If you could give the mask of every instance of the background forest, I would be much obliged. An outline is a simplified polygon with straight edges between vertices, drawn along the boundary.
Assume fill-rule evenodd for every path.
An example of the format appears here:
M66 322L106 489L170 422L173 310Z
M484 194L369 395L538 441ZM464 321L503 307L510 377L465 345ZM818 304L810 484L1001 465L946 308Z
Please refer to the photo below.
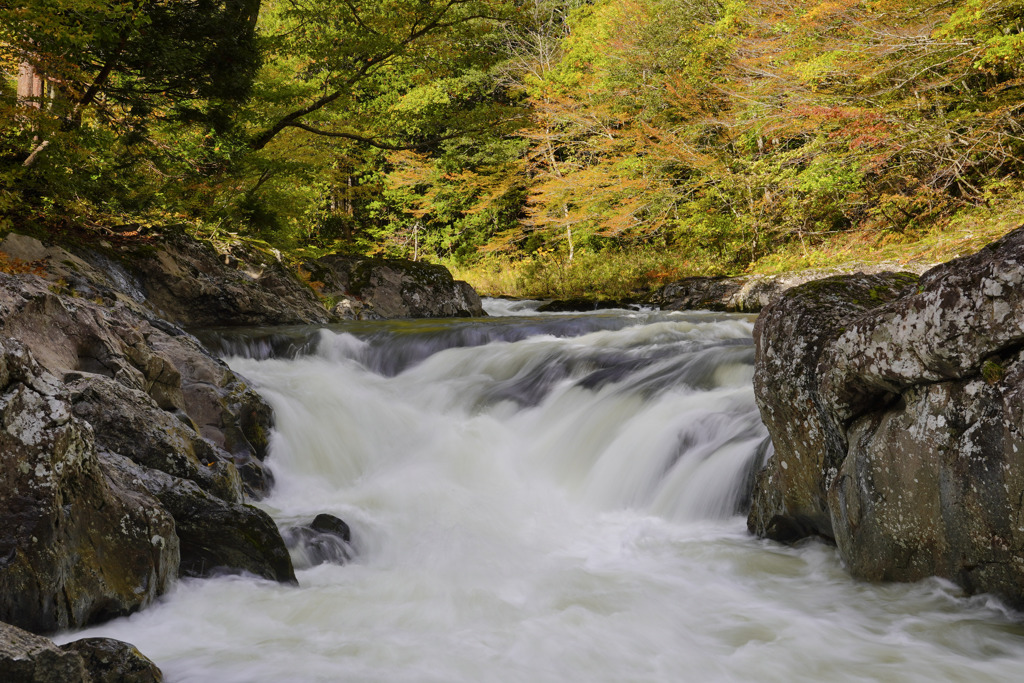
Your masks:
M1024 221L1024 0L834 0L104 0L30 0L0 5L0 229L135 232L175 223L208 236L259 238L293 256L334 251L439 261L486 292L540 296L627 295L685 275L769 271L871 257L939 259L985 242Z

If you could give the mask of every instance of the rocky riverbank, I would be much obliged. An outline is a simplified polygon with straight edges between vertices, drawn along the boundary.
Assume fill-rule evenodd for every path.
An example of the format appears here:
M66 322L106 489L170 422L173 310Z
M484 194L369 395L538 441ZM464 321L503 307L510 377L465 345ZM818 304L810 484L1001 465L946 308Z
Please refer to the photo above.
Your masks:
M210 354L185 327L325 323L347 318L484 315L478 297L467 284L455 282L444 268L425 264L328 257L293 270L266 252L236 247L225 252L177 233L155 243L132 241L89 248L48 244L12 233L0 243L0 326L0 579L1 679L15 681L159 680L159 672L124 643L80 641L58 649L39 635L83 626L139 611L165 592L177 577L244 572L285 583L295 582L292 561L281 533L267 514L249 503L268 492L273 482L263 464L273 417L270 408L246 381ZM343 562L349 551L344 533L311 527L305 534L289 531L292 542L311 546L303 556ZM122 662L114 674L107 665Z
M1024 231L1022 227L976 254L938 266L917 279L903 275L857 275L832 278L793 288L762 312L754 331L757 348L755 394L776 450L758 478L748 523L753 533L790 542L813 534L834 541L851 574L864 579L911 581L935 575L952 580L972 593L993 592L1017 607L1024 605L1024 326Z
M794 287L811 282L841 275L901 272L920 275L932 266L920 263L904 263L883 262L871 264L854 263L828 268L811 269L774 275L755 275L732 277L689 277L666 285L646 298L643 303L656 306L664 310L706 310L730 312L756 313L781 297L783 293Z
M688 277L672 282L647 295L623 300L605 299L558 299L546 302L536 310L540 312L581 312L617 308L653 307L669 311L704 310L720 312L757 313L781 297L783 293L802 284L841 275L899 272L919 275L934 265L917 262L900 263L886 262L868 264L855 262L828 268L817 268L772 275L747 275L732 277L721 276L717 277L698 276Z
M264 462L273 415L249 384L206 350L187 329L211 325L318 324L353 318L480 315L480 298L437 266L332 256L289 268L268 252L238 245L225 249L173 234L157 245L130 241L94 249L52 245L10 234L1 243L0 312L0 618L0 672L5 680L160 680L130 646L113 640L56 647L39 635L94 623L144 609L179 577L243 571L287 584L296 580L286 541L305 544L304 562L344 561L352 552L341 520L281 532L253 503L273 486ZM936 267L926 273L801 274L760 288L719 280L682 283L660 295L666 308L765 309L757 321L755 393L775 449L755 483L748 526L758 535L789 542L815 535L833 541L853 574L870 580L913 580L932 575L948 577L972 592L992 591L1015 605L1024 605L1024 412L1024 227L973 256Z

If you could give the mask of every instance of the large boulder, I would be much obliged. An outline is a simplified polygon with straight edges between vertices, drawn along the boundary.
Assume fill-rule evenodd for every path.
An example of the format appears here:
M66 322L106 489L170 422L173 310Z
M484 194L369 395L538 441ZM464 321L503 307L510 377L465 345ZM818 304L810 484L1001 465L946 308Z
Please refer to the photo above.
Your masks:
M0 679L7 683L89 683L90 679L81 656L76 653L61 649L48 639L34 634L6 623L0 622Z
M19 342L0 338L0 568L0 619L36 632L46 632L75 627L134 612L164 592L177 573L180 557L173 519L151 495L128 484L110 481L99 466L90 425L73 414L73 404L65 387L39 365Z
M88 638L75 641L59 647L47 638L33 634L9 624L0 622L0 679L6 683L160 683L163 679L162 673L156 665L128 643L108 638Z
M391 260L330 255L306 264L311 277L324 285L323 294L329 298L340 299L348 309L354 306L347 300L355 298L360 317L403 318L446 317L472 317L485 315L479 296L468 283L454 280L447 269L439 265L397 259Z
M258 497L270 486L260 460L265 456L271 415L267 405L246 382L205 351L194 337L120 300L96 303L59 293L34 275L11 276L0 272L0 335L7 370L0 374L0 418L5 431L0 433L0 618L37 632L74 627L129 613L151 602L176 575L201 575L214 571L244 571L282 581L295 580L281 534L266 514L243 503L243 490ZM110 463L133 462L132 473ZM30 355L13 336L33 348Z
M758 393L763 412L777 450L760 479L755 501L748 524L757 532L771 536L773 529L786 528L791 538L817 532L832 537L853 575L873 580L914 580L935 574L952 580L971 592L994 592L1018 606L1024 602L1024 228L974 254L929 270L914 287L889 303L864 309L852 304L841 280L829 288L841 302L831 318L813 319L814 298L796 290L782 303L767 308L758 343L757 383L769 389ZM809 343L818 343L817 362L803 363L804 400L796 400L782 389L794 376L784 357L768 358L769 346L781 351L787 342L798 354ZM784 304L808 323L789 327L780 312ZM803 502L812 499L816 523L805 523ZM823 455L805 462L804 440ZM815 425L831 435L815 442L810 436ZM789 410L785 425L771 416Z
M173 516L176 533L180 543L180 575L197 577L231 573L248 573L274 581L295 583L294 569L282 535L268 514L253 506L226 501L202 489L194 482L141 466L116 453L100 453L100 462L111 481L134 484L152 496Z
M62 651L78 655L82 660L88 676L89 683L161 683L164 675L154 662L129 643L110 638L93 637L76 640L61 646Z
M191 476L183 470L183 457L191 463L192 479L230 498L238 494L228 492L238 477L237 468L251 496L261 496L270 486L262 466L272 418L270 408L247 382L209 354L194 337L119 300L108 305L53 292L44 280L30 275L16 277L0 272L0 334L22 340L48 372L75 384L76 410L113 442L107 447L130 456L138 455L140 463L179 476ZM118 423L121 404L131 425ZM167 459L163 466L155 461L160 457ZM184 450L173 445L188 445Z
M774 455L759 474L752 501L751 528L756 534L779 540L791 540L814 534L832 539L833 535L827 501L827 490L841 463L846 449L840 426L835 424L820 398L818 367L822 354L840 333L843 321L889 302L918 280L912 275L891 273L879 275L860 274L823 279L788 291L774 304L764 310L755 324L754 333L756 350L754 388L762 419L772 436Z

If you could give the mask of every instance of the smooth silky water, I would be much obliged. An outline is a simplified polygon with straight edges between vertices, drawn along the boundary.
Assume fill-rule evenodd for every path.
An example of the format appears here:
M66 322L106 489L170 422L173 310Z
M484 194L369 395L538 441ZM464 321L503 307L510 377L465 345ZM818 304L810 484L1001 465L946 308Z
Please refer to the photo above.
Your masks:
M1024 676L1024 634L1019 617L986 597L964 598L951 585L935 580L912 585L869 585L849 579L832 548L813 542L791 548L751 538L744 524L745 490L769 446L752 393L752 318L704 313L606 312L584 315L536 315L529 304L489 300L490 319L359 323L317 331L297 328L218 338L232 367L253 381L276 411L270 466L278 481L272 496L260 503L282 526L307 521L321 511L341 516L352 526L357 558L347 565L298 566L299 588L240 576L181 581L170 594L139 614L58 639L102 635L128 640L157 662L170 682L349 681L414 682L859 681L1012 681Z

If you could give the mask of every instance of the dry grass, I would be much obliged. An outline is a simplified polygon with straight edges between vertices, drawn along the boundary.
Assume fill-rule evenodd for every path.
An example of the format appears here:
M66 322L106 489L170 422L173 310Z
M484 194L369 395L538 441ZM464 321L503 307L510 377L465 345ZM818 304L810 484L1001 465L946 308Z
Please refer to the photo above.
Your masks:
M692 253L647 249L579 255L571 265L555 253L516 261L504 256L495 256L469 266L446 263L456 277L470 282L481 294L544 298L584 297L621 299L641 295L671 281L690 275L774 274L798 270L883 262L934 264L974 252L1016 228L1024 226L1024 195L1024 191L980 207L969 207L954 217L921 229L901 233L866 227L859 230L839 234L817 244L805 247L798 242L789 243L745 269L724 271L719 264L699 261Z

